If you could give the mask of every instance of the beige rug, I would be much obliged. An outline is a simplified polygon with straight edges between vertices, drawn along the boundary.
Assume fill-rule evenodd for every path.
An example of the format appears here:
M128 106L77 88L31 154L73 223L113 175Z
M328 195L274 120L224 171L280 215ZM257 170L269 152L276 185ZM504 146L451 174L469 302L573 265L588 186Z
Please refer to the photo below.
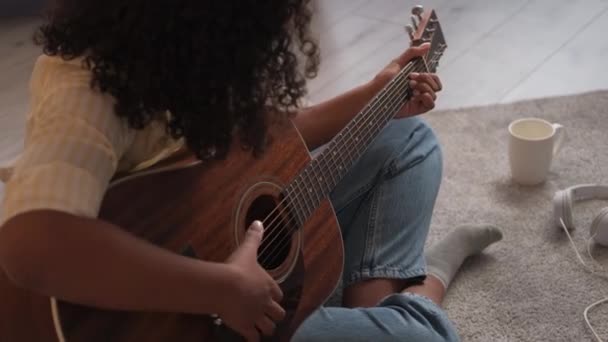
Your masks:
M590 275L581 268L565 234L552 224L551 200L555 191L579 183L608 183L608 91L600 91L586 94L521 102L513 104L435 112L426 116L442 141L445 161L444 178L431 229L430 244L457 224L489 222L503 228L505 239L479 257L469 260L450 288L445 306L464 341L594 341L584 322L583 311L590 304L608 295L608 281ZM554 163L548 180L544 185L533 187L519 187L510 180L507 153L508 125L513 119L531 116L538 117L565 125L569 139ZM581 252L589 235L588 227L594 215L600 208L608 206L608 201L595 201L575 206L574 215L578 229L572 234ZM608 303L590 312L592 323L604 339L608 339ZM608 271L608 251L595 249L599 260L604 262Z

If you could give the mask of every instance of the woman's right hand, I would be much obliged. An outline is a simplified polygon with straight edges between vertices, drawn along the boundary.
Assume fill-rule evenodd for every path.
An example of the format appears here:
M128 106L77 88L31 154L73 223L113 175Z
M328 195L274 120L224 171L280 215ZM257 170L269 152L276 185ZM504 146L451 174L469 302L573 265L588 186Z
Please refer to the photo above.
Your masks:
M234 280L230 287L227 301L218 314L224 323L250 341L260 341L260 333L268 336L272 335L276 327L276 323L284 318L286 312L279 304L283 296L281 289L276 282L257 262L257 253L263 237L263 228L261 222L255 221L249 228L243 242L227 260L227 265L234 273Z

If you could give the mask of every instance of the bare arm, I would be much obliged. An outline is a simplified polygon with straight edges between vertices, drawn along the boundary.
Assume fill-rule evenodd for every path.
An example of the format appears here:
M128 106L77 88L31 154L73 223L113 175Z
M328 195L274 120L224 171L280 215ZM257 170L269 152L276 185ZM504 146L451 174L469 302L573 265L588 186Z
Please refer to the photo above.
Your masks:
M310 150L316 149L330 140L372 99L376 92L373 83L369 83L353 89L343 94L329 100L305 109L298 113L294 120L295 124Z
M230 283L237 280L231 269L224 264L211 263L180 256L144 241L108 223L98 220L82 218L56 211L40 210L17 216L7 222L0 230L0 264L16 284L42 294L56 297L73 302L107 309L168 311L194 313L215 313L229 294L226 289Z

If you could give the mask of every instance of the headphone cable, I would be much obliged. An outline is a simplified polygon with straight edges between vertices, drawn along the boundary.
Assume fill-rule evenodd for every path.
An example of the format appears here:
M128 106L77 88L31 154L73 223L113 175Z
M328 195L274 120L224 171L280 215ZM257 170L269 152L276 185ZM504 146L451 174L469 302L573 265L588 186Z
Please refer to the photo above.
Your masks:
M576 246L562 218L560 217L560 222L561 226L564 230L576 254L578 259L583 266L583 268L592 274L600 277L604 279L608 280L608 276L602 273L598 273L592 269L585 263ZM605 297L604 299L597 301L586 308L583 313L584 319L587 325L594 336L598 342L604 342L597 333L591 324L588 315L589 310L603 303L608 301L608 297ZM593 238L593 236L587 241L587 250L589 255L591 259L597 263L591 254L590 249L590 242Z

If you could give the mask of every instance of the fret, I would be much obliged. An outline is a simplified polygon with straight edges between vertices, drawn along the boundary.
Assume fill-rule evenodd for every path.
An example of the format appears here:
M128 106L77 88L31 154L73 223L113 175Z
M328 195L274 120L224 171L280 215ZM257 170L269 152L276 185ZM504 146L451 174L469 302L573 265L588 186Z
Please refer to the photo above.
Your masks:
M351 149L352 144L349 144L345 143L346 148L343 151L342 156L346 159L344 163L345 169L349 169L353 162L356 158L356 155L353 155ZM342 133L339 134L339 139L342 141L346 140L350 135L345 135Z
M358 147L358 154L361 155L365 147L364 144L367 139L365 132L357 131L354 135L356 138L356 144ZM365 118L369 116L371 112L375 111L374 106L372 102L369 106L368 104L367 110L360 116L358 121L354 124L359 127L363 122Z
M331 189L331 172L329 169L329 165L323 161L322 155L318 156L314 159L319 169L319 179L318 179L323 185L323 189L324 193L328 193Z
M344 157L343 150L344 152L344 148L342 148L338 151L334 151L334 156L338 156L336 157L339 158L338 163L338 174L341 179L344 175L344 171L347 167L347 166L343 158Z
M332 176L333 184L331 185L335 186L339 182L340 176L337 174L338 170L338 166L335 158L332 158L330 153L326 153L326 157L329 166L330 164L333 168L331 173L330 171L330 175ZM333 148L335 148L335 143L335 142L331 145L334 145Z
M305 172L308 183L307 185L308 189L308 195L311 196L311 200L315 205L316 208L321 201L323 197L322 193L320 192L319 185L317 181L316 173L314 169L314 161L311 161Z
M320 185L317 180L317 173L315 169L315 161L312 159L308 165L306 173L308 182L308 186L310 190L308 194L312 196L312 198L317 207L323 197L320 197L320 193L319 189Z
M310 206L308 215L309 215L315 210L318 205L318 204L313 196L314 196L314 191L310 182L311 181L308 175L309 168L306 168L305 172L302 177L303 193L302 195Z
M345 159L345 166L348 170L355 159L357 155L353 155L351 150L352 144L349 139L352 137L351 128L353 126L346 126L343 131L338 134L338 139L343 143L341 144L345 147L342 151L342 155Z
M325 165L326 165L329 170L328 174L329 174L332 180L331 187L335 187L339 181L339 176L338 178L335 174L336 169L337 171L337 167L335 164L335 160L332 159L328 153L322 153L319 157L320 162L321 162ZM332 141L329 145L326 150L335 148L335 141Z
M313 203L310 202L310 198L306 194L303 187L302 186L303 181L302 180L302 175L300 175L294 180L296 189L296 196L298 197L298 201L302 204L302 208L304 209L304 213L306 218L313 212L314 208ZM304 223L306 220L305 218Z
M313 198L312 197L312 193L313 191L310 182L310 178L308 172L309 174L310 167L306 167L304 170L302 180L304 197L305 195L311 204L311 208L315 206L315 202Z
M286 199L289 206L289 212L293 214L295 214L295 218L298 226L302 226L304 224L306 215L302 212L302 207L299 203L295 203L296 197L292 196L286 195L285 194L284 199Z
M354 144L350 143L346 149L349 160L348 161L348 169L350 169L355 163L358 158L358 152L357 154L355 150L354 152Z
M319 163L318 159L313 159L310 164L313 167L315 179L315 181L318 185L321 198L324 198L325 196L329 191L329 187L324 176L326 173L323 169L323 165Z
M329 194L332 189L328 181L328 172L324 169L324 165L317 160L315 162L316 166L317 165L319 172L317 175L317 180L322 186L322 192L325 196Z
M339 178L342 178L342 170L344 169L342 157L341 148L340 150L336 150L332 151L332 157L335 161L337 172ZM340 140L336 140L337 142Z

